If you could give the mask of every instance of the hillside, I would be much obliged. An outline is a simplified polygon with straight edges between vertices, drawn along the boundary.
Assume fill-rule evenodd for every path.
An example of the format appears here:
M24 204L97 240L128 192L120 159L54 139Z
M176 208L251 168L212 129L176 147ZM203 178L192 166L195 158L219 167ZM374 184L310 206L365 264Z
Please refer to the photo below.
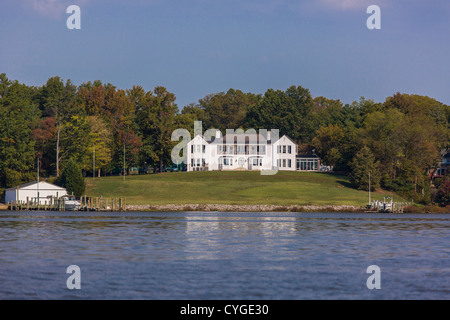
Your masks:
M125 197L127 204L141 205L150 204L154 205L177 204L211 204L262 205L348 205L361 206L368 203L368 192L360 191L352 188L346 176L322 173L294 172L279 171L275 176L263 176L258 172L229 171L215 172L179 172L158 174L127 176L125 181L119 176L86 179L87 185L86 194L90 196L115 197ZM394 201L402 201L402 199L392 193L380 190L372 193L372 199L383 199L383 197L394 196Z

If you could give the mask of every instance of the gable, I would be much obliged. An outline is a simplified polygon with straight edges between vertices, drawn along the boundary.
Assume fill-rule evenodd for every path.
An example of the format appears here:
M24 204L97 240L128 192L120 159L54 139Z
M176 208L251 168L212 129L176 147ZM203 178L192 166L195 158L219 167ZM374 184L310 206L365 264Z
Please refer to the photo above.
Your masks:
M41 181L40 183L39 181L39 190L55 190L66 191L66 189L56 185L49 183L45 181ZM19 190L37 190L37 182L33 182L24 184L18 186L19 188ZM6 190L16 190L17 188L18 187L13 187Z
M208 145L209 144L202 136L198 135L196 136L187 143L187 145L198 144Z
M288 137L289 136L283 135L282 137L277 140L274 144L289 144L294 146L298 145L293 141Z

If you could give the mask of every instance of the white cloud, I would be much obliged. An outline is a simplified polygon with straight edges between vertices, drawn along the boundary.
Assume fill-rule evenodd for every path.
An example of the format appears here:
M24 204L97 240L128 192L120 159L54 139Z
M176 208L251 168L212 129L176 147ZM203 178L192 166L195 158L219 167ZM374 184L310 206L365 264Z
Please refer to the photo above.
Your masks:
M73 5L77 5L81 6L87 3L89 0L75 0L77 1L71 0L22 0L24 4L28 7L32 9L36 12L42 15L57 19L61 18L65 18L66 14L66 10L68 6Z
M389 4L389 0L304 0L299 2L301 8L317 9L335 11L358 11L367 9L368 6L372 5L385 6Z
M40 14L47 16L54 17L56 17L65 13L65 8L63 1L59 0L27 0L29 1L25 1L30 4L34 10Z
M333 10L341 10L345 11L350 10L358 10L366 8L371 5L378 5L380 6L387 3L386 0L314 0L314 4L315 3L321 7Z

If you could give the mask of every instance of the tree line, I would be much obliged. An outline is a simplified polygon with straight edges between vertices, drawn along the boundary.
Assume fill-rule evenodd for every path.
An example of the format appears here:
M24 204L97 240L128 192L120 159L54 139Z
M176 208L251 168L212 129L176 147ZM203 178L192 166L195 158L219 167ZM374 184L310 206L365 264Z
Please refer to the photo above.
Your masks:
M350 104L344 104L339 100L317 97L313 98L309 90L300 86L292 86L284 90L269 89L263 94L246 93L236 89L208 95L180 109L176 106L176 95L160 85L149 91L140 86L134 86L130 89L119 89L114 85L97 80L85 82L78 86L57 76L49 78L42 87L27 86L0 74L0 187L5 188L36 179L36 158L40 159L40 171L42 175L60 177L70 160L78 164L85 174L91 174L94 169L97 176L117 173L122 170L124 153L127 167L152 167L161 172L163 167L171 164L171 150L178 142L171 141L171 133L178 128L186 128L193 134L194 121L202 121L204 128L216 128L223 132L227 129L279 129L280 136L285 134L298 143L300 153L316 153L325 165L333 166L335 171L349 175L353 186L368 191L368 171L371 175L371 189L383 188L401 193L419 202L426 203L435 202L448 203L449 179L445 177L430 183L430 172L438 166L443 154L450 146L450 107L430 97L412 94L396 93L381 103L362 97Z

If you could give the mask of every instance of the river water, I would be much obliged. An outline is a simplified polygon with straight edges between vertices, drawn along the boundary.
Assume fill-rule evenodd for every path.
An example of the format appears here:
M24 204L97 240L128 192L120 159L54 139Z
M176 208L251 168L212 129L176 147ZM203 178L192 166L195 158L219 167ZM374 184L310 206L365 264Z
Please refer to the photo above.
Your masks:
M450 299L450 214L365 214L343 213L265 213L167 212L86 213L54 212L1 212L0 217L0 299L215 299L260 300L339 299ZM70 283L80 283L81 289L68 290L67 279L75 275L80 277ZM370 290L367 285L368 277L376 277L371 283L380 283L381 288ZM379 273L368 273L367 268L373 264L379 267ZM81 272L67 273L67 267L77 265Z

